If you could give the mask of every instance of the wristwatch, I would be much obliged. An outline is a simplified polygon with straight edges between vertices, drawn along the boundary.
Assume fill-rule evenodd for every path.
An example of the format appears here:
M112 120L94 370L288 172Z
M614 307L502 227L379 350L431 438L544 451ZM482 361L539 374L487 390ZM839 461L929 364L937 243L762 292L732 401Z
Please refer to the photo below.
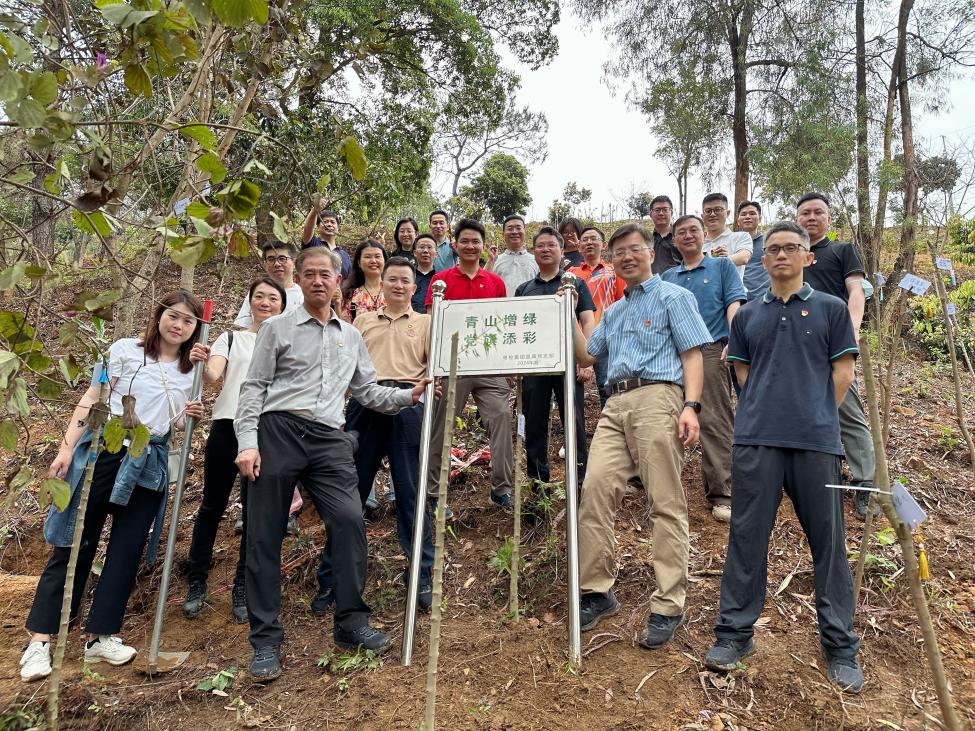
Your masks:
M687 400L689 401L684 401L683 407L690 408L694 410L698 414L701 412L702 406L700 402Z

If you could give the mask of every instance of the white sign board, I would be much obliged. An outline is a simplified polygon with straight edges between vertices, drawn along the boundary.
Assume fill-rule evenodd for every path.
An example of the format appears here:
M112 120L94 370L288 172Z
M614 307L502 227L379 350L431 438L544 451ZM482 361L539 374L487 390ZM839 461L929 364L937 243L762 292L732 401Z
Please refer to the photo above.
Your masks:
M459 332L457 375L486 375L564 373L566 368L564 312L566 307L560 297L548 296L467 300L444 300L440 304L439 330L436 341L439 345L434 368L434 376L449 376L450 342L454 332Z

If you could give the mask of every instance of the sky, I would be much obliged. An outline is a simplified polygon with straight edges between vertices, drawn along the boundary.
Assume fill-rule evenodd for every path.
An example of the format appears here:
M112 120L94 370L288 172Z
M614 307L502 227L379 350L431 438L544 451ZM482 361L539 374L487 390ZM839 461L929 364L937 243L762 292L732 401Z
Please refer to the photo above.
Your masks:
M616 218L621 217L625 199L633 192L646 190L655 194L667 194L677 203L677 185L663 164L654 157L656 143L642 114L630 108L625 99L626 84L613 93L603 77L603 65L614 51L597 24L584 29L580 19L563 6L562 19L556 29L561 49L552 63L536 71L523 67L515 69L522 75L521 102L545 113L549 121L548 158L543 164L530 166L529 187L533 202L528 212L530 220L543 220L553 199L560 198L566 183L573 180L592 190L593 215L598 219L609 219L610 206L615 206ZM953 108L939 116L925 115L917 109L916 137L934 147L939 136L944 135L952 140L975 135L975 74L950 84L948 97ZM705 192L691 174L688 210L696 210ZM733 198L733 188L729 181L724 192Z

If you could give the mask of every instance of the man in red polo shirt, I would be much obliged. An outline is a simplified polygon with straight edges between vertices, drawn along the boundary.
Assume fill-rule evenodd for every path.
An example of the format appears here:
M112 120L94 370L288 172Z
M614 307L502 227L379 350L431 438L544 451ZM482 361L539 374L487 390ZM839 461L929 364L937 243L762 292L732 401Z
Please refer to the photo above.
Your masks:
M510 388L504 376L468 376L457 378L455 416L463 412L468 396L472 395L490 440L492 481L491 502L506 509L512 509L513 457L510 415L508 404ZM457 225L454 232L455 247L459 257L458 265L435 274L427 293L426 304L429 311L433 295L433 282L442 281L446 283L445 300L506 298L506 285L500 277L481 268L480 263L484 247L485 229L480 222L470 219L462 219ZM428 478L428 490L431 495L436 495L440 471L446 394L436 404Z

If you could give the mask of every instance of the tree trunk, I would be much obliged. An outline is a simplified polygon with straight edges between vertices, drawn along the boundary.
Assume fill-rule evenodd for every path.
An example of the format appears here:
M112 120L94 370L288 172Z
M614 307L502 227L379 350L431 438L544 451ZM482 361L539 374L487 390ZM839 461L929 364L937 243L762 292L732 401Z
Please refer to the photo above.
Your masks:
M902 141L904 165L903 182L903 217L899 253L892 272L892 278L899 278L901 271L913 271L916 235L916 219L918 207L918 186L917 163L913 134L913 125L906 58L906 53L901 52L899 56L897 89L900 109ZM907 26L914 0L903 0L900 7L898 23L898 45L906 44Z
M750 3L744 3L740 25L731 24L728 37L732 60L733 86L733 109L732 132L735 156L735 207L748 198L749 182L749 175L747 155L749 147L747 129L747 53L754 10Z
M54 256L54 244L55 218L53 214L54 201L46 196L36 194L32 194L31 236L33 249L45 259L52 260ZM35 177L33 183L34 188L44 189L44 179L50 171L54 159L53 150L45 157L40 157L32 154Z
M855 231L856 242L866 263L866 277L870 277L872 272L879 271L879 263L870 244L873 238L871 225L869 156L868 137L868 115L867 78L865 40L865 0L856 0L855 9L856 43L855 65L856 109L856 164L857 186L857 207L858 221Z

